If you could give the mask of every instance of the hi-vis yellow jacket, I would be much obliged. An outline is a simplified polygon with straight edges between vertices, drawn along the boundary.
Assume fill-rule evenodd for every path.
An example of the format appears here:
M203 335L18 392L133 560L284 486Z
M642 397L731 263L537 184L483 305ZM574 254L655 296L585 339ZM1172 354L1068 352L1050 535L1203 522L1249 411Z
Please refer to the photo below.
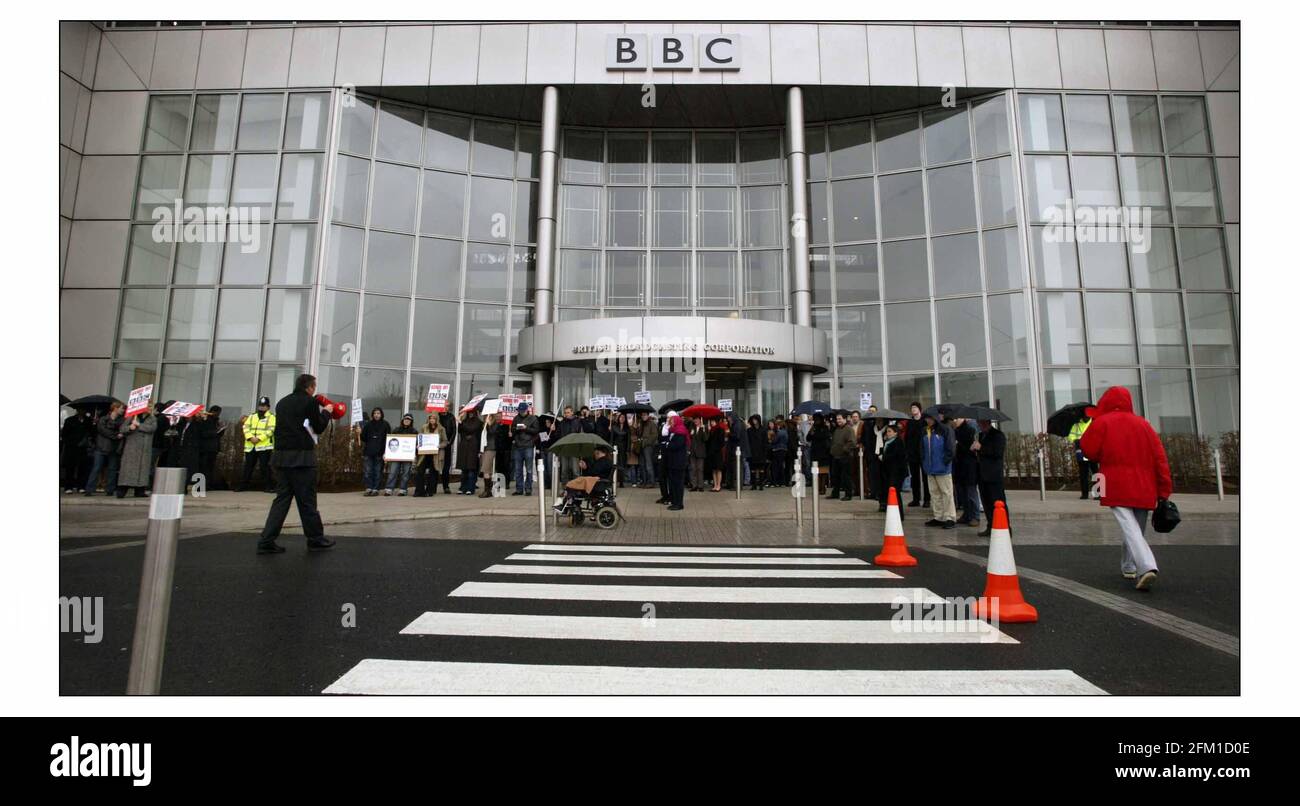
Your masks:
M254 411L245 418L242 428L244 436L244 452L273 450L274 441L274 431L276 423L276 415L271 412L267 412L264 418ZM252 442L253 437L259 438L256 443Z

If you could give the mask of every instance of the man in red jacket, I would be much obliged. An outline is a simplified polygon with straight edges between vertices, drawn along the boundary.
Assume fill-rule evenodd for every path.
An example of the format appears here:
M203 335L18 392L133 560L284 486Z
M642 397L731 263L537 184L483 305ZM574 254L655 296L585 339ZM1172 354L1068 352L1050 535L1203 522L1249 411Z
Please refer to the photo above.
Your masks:
M1121 529L1123 540L1121 571L1126 579L1135 579L1137 590L1149 590L1159 572L1154 556L1143 534L1150 513L1158 502L1172 495L1172 483L1167 459L1162 443L1149 422L1134 413L1131 395L1125 387L1110 387L1102 396L1097 405L1085 411L1094 420L1080 440L1080 447L1086 456L1100 464L1101 505L1110 507Z

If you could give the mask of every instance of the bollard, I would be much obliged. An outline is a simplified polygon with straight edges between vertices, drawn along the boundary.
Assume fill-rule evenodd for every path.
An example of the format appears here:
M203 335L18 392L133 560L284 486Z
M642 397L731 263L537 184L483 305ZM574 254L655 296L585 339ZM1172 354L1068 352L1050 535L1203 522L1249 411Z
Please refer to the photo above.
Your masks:
M544 460L537 459L535 469L535 478L537 493L539 521L539 534L543 540L546 536L545 502L544 467Z
M127 695L159 694L177 545L186 486L186 470L182 468L156 468L149 508L149 516L127 687Z
M559 498L560 483L560 461L558 456L551 455L552 471L552 483L551 498L552 502ZM559 514L552 509L553 515L553 523L558 526L559 520Z
M814 539L819 539L819 500L820 496L817 487L819 468L817 461L813 461L811 465L813 477L812 512L813 534Z
M1215 468L1217 491L1217 497L1219 501L1224 501L1224 493L1222 472L1220 451L1218 447L1213 448L1213 457Z
M736 461L736 474L735 479L736 499L740 501L741 497L743 484L743 472L741 454L741 450L738 446L735 451Z
M796 460L794 464L794 471L797 475L798 479L797 485L802 489L806 489L802 466L802 448L798 447L796 454ZM803 497L795 493L795 517L798 527L802 529L802 519L803 515L802 504Z
M858 446L859 474L859 498L864 501L866 500L865 489L865 471L863 462L864 450L860 445Z
M612 486L616 493L618 487L618 482L619 478L618 473L618 464L619 450L616 445L613 449L613 467L612 476L613 484Z
M1046 498L1045 466L1044 459L1044 450L1040 447L1038 450L1038 459L1040 482L1040 500L1045 502Z

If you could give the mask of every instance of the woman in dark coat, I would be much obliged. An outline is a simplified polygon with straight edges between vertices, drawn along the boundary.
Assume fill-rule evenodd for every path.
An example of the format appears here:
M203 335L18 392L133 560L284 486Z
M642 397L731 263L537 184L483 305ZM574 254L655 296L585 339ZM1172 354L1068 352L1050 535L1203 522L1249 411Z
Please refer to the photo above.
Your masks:
M979 527L980 506L978 502L978 489L979 459L971 448L979 436L976 428L969 420L955 419L953 424L956 443L952 474L952 481L959 515L956 524Z
M899 427L895 424L888 424L884 430L881 457L882 501L888 504L888 491L892 487L900 497L904 480L910 472L906 442L899 434ZM902 519L905 507L899 500L899 514Z
M751 489L759 490L767 486L768 445L768 431L761 416L755 413L749 419L749 424L746 430L746 437L748 441Z
M707 455L706 470L711 476L713 480L712 492L721 492L722 477L726 462L725 455L727 441L728 437L726 429L721 420L715 420L709 430L707 442Z
M829 480L829 470L832 458L830 449L832 436L832 432L823 415L818 414L813 416L813 424L808 436L810 447L810 462L818 462L818 476ZM819 494L825 492L825 487L822 483L821 478L814 478L815 492Z
M479 452L480 440L484 426L483 421L479 419L477 411L471 411L460 416L457 430L456 447L456 467L461 473L461 480L458 494L473 495L476 489L479 466Z

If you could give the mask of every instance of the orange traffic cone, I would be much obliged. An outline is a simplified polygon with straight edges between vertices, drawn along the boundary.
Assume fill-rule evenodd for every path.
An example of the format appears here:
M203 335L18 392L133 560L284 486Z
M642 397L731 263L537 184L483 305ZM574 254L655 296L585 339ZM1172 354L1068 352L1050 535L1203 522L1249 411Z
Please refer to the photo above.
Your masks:
M881 553L874 558L874 564L885 566L917 566L917 559L909 553L905 541L896 489L892 487L889 490L883 548Z
M976 605L976 615L981 618L995 619L1005 623L1034 622L1038 620L1038 610L1024 600L1020 587L1012 549L1008 518L1004 501L995 501L995 509L993 514L985 591Z

